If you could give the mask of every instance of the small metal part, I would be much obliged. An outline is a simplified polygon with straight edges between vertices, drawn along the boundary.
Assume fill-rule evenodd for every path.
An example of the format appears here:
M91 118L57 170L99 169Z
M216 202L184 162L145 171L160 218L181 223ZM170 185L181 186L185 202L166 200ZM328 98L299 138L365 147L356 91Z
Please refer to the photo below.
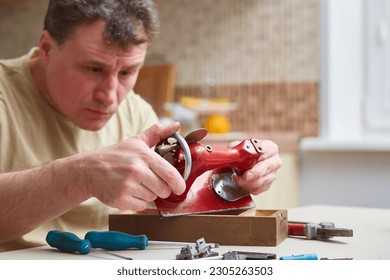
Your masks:
M353 231L352 229L340 228L336 228L333 222L323 222L319 223L316 229L316 234L317 238L326 239L333 237L352 237L353 235Z
M160 156L165 157L163 156L170 152L177 149L178 147L177 143L173 143L175 144L167 145L162 145L156 146L155 150Z
M159 145L155 147L155 151L161 156L165 158L167 160L172 164L173 164L173 156L171 156L170 152L171 152L178 149L180 144L180 146L183 149L185 161L185 166L183 176L183 177L186 182L190 174L192 166L192 158L190 149L187 142L186 141L178 132L176 132L170 137L175 138L177 142L172 144L165 144Z
M119 254L108 251L105 251L105 253L116 257L119 258L127 260L134 260L130 257L127 257Z
M212 187L214 188L214 189L217 195L227 201L233 202L238 200L244 197L249 195L249 193L245 190L238 186L236 182L231 178L234 173L235 172L231 169L225 172L215 173L211 176Z
M288 234L291 236L303 236L307 239L329 239L333 237L353 237L353 230L346 228L337 228L334 223L330 222L313 223L289 221L288 224Z
M321 258L319 259L321 260L353 260L353 257L323 257Z
M191 244L181 248L180 253L176 255L176 259L179 260L186 260L202 258L219 256L217 252L215 252L211 251L212 248L216 248L220 246L219 245L215 243L209 244L206 243L204 238L201 238L197 240L195 244Z
M163 158L168 161L171 165L174 165L174 159L172 154L170 153L168 153L164 155Z
M194 244L190 242L186 242L170 241L157 241L149 240L148 243L148 245L168 246L172 246L179 247L186 246Z
M177 132L176 131L172 137L175 138L183 150L185 159L185 167L183 177L186 182L190 174L192 166L192 158L190 149L186 140Z
M267 260L276 259L276 254L272 253L260 253L254 252L236 251L231 251L227 252L222 255L223 256L222 260Z
M186 143L197 142L198 142L204 138L208 133L208 131L206 129L202 128L195 130L186 135L184 139L188 142Z

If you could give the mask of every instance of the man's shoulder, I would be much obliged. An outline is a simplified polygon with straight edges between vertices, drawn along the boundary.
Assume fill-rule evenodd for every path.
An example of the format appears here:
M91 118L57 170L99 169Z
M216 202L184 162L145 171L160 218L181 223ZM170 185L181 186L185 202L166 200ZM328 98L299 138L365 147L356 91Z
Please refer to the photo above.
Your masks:
M0 71L14 71L19 69L19 68L24 66L27 62L29 57L35 52L36 52L37 48L32 48L29 52L22 55L18 57L12 58L10 58L0 59Z
M26 54L22 56L15 58L4 59L0 59L0 87L6 85L14 83L19 84L27 78L28 74L28 62L29 58L37 48L33 48Z

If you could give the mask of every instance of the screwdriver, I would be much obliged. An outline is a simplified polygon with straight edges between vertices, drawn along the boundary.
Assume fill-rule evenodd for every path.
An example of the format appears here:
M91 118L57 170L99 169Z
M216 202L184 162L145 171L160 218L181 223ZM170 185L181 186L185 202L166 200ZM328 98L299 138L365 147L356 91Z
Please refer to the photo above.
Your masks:
M49 245L58 249L64 252L71 253L78 252L83 255L88 254L92 250L93 250L91 242L87 239L83 240L74 234L70 232L63 232L56 230L51 230L47 235L46 240ZM128 260L131 260L132 258L116 254L109 252L105 252L114 256Z
M46 241L50 246L58 249L61 251L69 253L78 252L83 255L88 254L92 246L91 242L86 239L83 240L74 234L70 232L64 232L57 230L53 230L48 233L46 237Z
M93 248L100 248L110 250L142 249L141 250L145 249L149 245L157 245L180 246L188 246L194 243L188 242L183 242L161 241L150 241L146 235L133 235L122 232L116 231L88 231L84 238L91 242Z
M74 252L78 252L81 254L88 254L92 248L99 248L108 250L145 249L148 245L153 244L167 245L184 246L191 244L191 243L160 241L149 241L146 235L131 235L126 233L115 231L90 231L85 235L85 239L81 239L71 232L64 232L56 230L52 230L47 235L46 240L49 245L58 249L61 251L70 253Z
M139 249L144 250L148 245L148 239L146 235L132 235L121 232L115 231L90 231L86 233L85 238L87 240L89 240L93 248L100 248L110 250L118 250L135 249Z

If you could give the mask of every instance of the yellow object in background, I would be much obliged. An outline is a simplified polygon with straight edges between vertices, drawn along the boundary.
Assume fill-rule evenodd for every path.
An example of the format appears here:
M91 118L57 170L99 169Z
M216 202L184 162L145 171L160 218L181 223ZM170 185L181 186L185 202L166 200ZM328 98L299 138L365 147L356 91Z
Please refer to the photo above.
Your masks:
M225 115L219 114L213 114L209 116L208 116L205 122L205 127L208 131L210 133L227 133L231 131L231 124L229 120Z
M186 96L185 96L180 99L180 103L184 106L191 108L197 108L200 106L212 106L225 105L230 103L230 100L227 98L211 98L207 99L194 97Z

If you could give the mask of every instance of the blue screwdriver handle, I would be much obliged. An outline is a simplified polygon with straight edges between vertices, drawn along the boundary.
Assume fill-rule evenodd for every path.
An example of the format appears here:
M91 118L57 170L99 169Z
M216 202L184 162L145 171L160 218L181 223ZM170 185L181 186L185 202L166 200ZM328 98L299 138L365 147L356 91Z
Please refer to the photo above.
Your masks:
M313 253L308 253L310 254L302 254L298 255L284 256L280 257L279 260L318 260L318 259L317 255Z
M84 238L91 242L93 248L100 248L108 250L118 250L135 249L139 249L144 250L148 245L148 239L146 235L131 235L126 233L115 231L88 231Z
M89 253L92 246L90 240L83 240L78 237L74 234L69 232L64 232L57 230L53 230L48 232L46 239L47 243L52 247L59 249L60 251L69 253L78 252L83 255Z

